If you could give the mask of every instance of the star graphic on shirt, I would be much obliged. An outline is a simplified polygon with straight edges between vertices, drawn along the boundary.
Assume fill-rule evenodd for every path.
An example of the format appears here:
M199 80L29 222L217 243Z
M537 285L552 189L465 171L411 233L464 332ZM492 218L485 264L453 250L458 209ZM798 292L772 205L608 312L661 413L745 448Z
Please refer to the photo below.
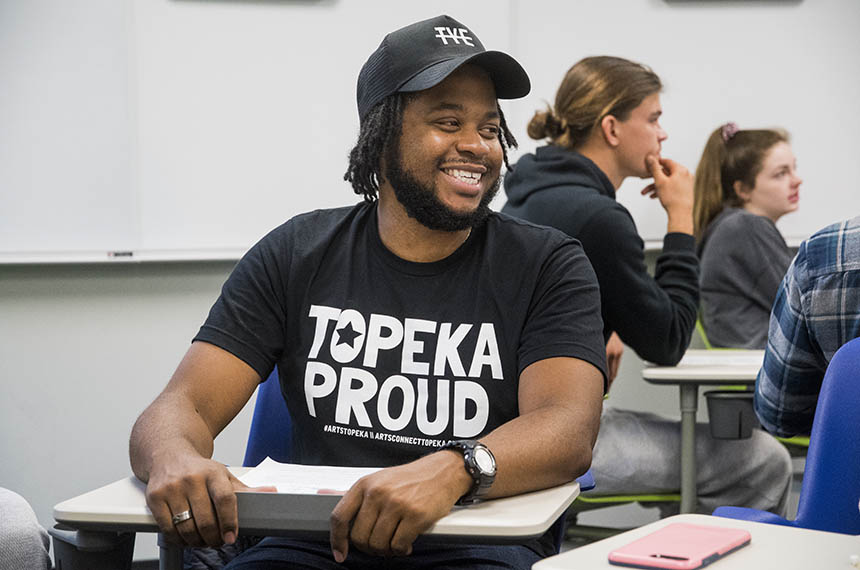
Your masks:
M354 342L356 337L360 336L361 333L355 331L353 328L351 323L347 323L345 327L335 331L338 335L338 345L343 344L349 344L350 348L354 348Z

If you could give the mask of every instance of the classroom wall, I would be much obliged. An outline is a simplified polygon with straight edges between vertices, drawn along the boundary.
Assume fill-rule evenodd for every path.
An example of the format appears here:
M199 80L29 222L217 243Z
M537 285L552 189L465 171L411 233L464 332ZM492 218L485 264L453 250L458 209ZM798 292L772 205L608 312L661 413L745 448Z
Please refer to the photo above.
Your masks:
M0 486L9 487L30 500L42 525L51 526L53 504L131 474L128 462L128 437L135 418L167 382L232 267L232 263L33 266L0 267L0 442ZM250 418L250 406L228 427L216 443L215 457L226 463L241 464ZM139 540L153 556L155 543L151 537Z
M323 72L337 74L343 82L343 108L330 110L337 117L353 113L355 62L367 56L337 43L338 34L357 24L382 30L445 10L476 28L487 45L512 51L531 72L534 92L518 106L508 105L508 118L527 150L536 146L522 134L531 112L552 97L566 65L588 54L611 53L648 61L666 80L664 125L670 134L665 153L693 166L709 128L728 118L744 124L781 124L793 131L805 189L803 232L860 211L856 186L860 176L860 161L855 160L860 117L851 111L860 92L858 70L860 5L854 0L728 2L647 0L558 2L531 0L476 3L451 2L406 4L395 0L353 3L344 1L212 0L81 0L73 4L56 0L0 0L0 81L27 79L27 59L63 44L71 53L84 41L100 69L112 69L114 57L91 45L93 33L110 45L125 42L129 53L143 59L157 56L162 26L143 26L143 14L157 25L160 11L229 13L246 22L282 12L301 18L310 10L325 23L329 58ZM28 497L45 527L52 524L51 506L64 499L130 474L127 458L127 437L134 419L166 383L233 265L229 262L0 265L0 483ZM65 89L87 114L53 116L30 141L8 140L0 127L0 164L31 162L34 185L65 185L71 196L88 188L141 184L139 142L161 127L166 145L171 131L158 121L158 109L135 110L136 88L129 95L116 85L93 103L76 86L75 60L71 58L52 89ZM648 385L640 379L641 362L628 350L610 401L677 417L677 391ZM328 150L302 145L301 135L281 126L290 136L266 141L267 167L281 177L275 187L289 187L298 161ZM250 416L248 407L216 442L215 458L234 465L241 462ZM663 220L657 207L626 188L619 194L648 231L659 237ZM346 165L342 152L351 142L341 137L334 157L316 167L318 177L331 174L336 186ZM747 78L754 67L766 76L757 90L735 78L721 54L730 52ZM45 224L63 224L64 204L34 204ZM254 26L238 26L223 40L239 47L254 42ZM243 101L239 96L218 108L226 124L238 124ZM39 34L16 28L9 16L24 11ZM29 191L0 174L0 196ZM193 172L208 182L218 162L199 161ZM123 144L109 144L113 131L138 133ZM0 123L34 117L9 117L0 86ZM492 13L503 28L480 29L485 13ZM16 154L24 143L48 153L42 157ZM38 99L21 111L39 117ZM814 199L824 187L837 201ZM144 115L140 133L127 125ZM167 96L182 81L162 84ZM339 68L338 49L349 52ZM248 145L255 147L254 131L248 131ZM723 78L715 89L711 77ZM617 19L623 8L629 18ZM343 201L353 200L347 188Z

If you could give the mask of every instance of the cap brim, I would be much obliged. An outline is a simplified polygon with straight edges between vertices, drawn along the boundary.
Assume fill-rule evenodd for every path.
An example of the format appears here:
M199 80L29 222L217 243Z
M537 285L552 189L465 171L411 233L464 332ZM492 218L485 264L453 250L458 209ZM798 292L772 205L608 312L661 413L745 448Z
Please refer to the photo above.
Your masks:
M403 84L397 91L402 92L414 92L428 89L440 83L459 67L467 63L476 65L487 71L494 83L497 99L514 99L523 97L530 92L530 79L521 65L512 57L502 52L494 51L485 51L467 56L454 58L437 63L419 72Z

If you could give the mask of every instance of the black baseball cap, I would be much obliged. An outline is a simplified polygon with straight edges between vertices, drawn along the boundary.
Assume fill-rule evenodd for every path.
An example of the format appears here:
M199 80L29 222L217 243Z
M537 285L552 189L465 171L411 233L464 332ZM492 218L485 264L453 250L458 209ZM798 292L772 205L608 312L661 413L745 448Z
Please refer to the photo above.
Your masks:
M415 92L431 88L441 82L464 63L475 64L487 71L495 86L497 98L506 99L521 98L530 92L530 81L524 69L514 58L500 51L486 51L479 39L464 25L447 15L442 15L409 25L386 35L379 46L370 56L360 71L357 86L357 99L359 116L362 121L370 110L387 96L397 92Z

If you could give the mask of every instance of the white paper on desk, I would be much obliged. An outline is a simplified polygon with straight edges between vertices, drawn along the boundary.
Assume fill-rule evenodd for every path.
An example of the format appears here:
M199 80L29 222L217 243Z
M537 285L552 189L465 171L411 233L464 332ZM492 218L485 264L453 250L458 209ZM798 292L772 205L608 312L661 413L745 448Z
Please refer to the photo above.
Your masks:
M365 468L305 465L286 463L281 463L267 457L263 462L238 478L245 484L252 487L275 485L279 493L302 494L318 494L321 490L345 492L361 477L379 470L380 468Z

